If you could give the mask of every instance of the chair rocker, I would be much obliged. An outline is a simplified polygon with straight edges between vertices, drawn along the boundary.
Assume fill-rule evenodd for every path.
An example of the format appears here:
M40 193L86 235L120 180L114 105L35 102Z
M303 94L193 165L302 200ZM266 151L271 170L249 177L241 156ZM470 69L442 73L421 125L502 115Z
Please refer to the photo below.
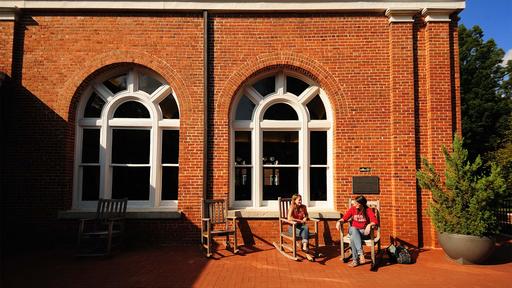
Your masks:
M367 201L367 206L372 209L379 223L376 227L371 227L369 236L364 236L362 243L370 248L371 252L371 268L373 271L376 267L376 257L381 251L381 244L380 237L381 239L380 220L380 200L375 200L373 201ZM345 224L343 222L340 231L341 260L346 263L347 263L352 255L350 247L350 236L348 233L348 227L346 235L344 232ZM352 204L352 200L349 200L348 205L349 209ZM348 256L346 256L345 250L349 250ZM350 219L347 224L350 228ZM377 252L376 254L375 247L377 245Z
M292 260L298 261L299 259L298 255L311 261L313 261L318 255L318 219L310 218L308 219L314 222L314 231L309 231L309 241L314 240L313 253L310 249L308 252L301 252L305 254L302 256L297 250L297 246L296 242L303 240L300 236L296 234L296 222L288 220L288 211L291 204L291 198L284 198L278 197L279 211L279 243L273 242L273 244L280 253L286 257ZM291 232L293 233L289 233L288 227L292 227ZM309 248L310 244L308 241L308 248ZM286 240L290 243L285 243Z
M99 199L95 218L85 219L81 219L78 234L78 252L77 256L109 256L113 248L122 245L122 238L124 230L124 224L126 216L127 203L128 199L124 198L125 199Z
M226 236L226 249L233 249L233 253L237 254L239 251L237 244L237 239L236 216L230 217L227 216L227 206L224 200L204 200L202 204L202 214L203 216L201 226L201 247L206 249L206 257L211 257L213 253L213 238L216 236ZM234 242L231 248L230 235L233 235ZM232 225L229 225L230 221Z

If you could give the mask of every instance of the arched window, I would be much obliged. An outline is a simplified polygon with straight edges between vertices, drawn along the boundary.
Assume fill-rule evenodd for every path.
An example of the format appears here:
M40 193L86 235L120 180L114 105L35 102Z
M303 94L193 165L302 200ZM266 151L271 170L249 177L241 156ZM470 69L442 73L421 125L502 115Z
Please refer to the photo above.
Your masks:
M312 80L295 72L285 70L262 75L250 81L236 96L231 115L231 138L233 142L231 153L231 170L230 201L232 207L258 207L273 206L278 197L289 197L296 193L302 194L304 202L311 206L333 208L332 177L332 148L332 117L328 100L323 90Z
M98 198L129 198L128 207L150 209L177 208L179 166L178 162L179 148L179 106L173 91L163 78L150 70L139 67L127 68L111 71L92 80L82 96L77 113L74 201L74 208L95 208Z

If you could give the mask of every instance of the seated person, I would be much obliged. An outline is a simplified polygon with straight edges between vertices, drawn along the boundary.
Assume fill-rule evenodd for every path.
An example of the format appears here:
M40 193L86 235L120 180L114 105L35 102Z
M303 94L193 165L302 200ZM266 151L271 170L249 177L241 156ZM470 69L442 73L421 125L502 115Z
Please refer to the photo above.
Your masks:
M291 204L288 211L288 220L296 222L296 234L302 238L302 250L308 253L308 240L309 234L308 227L306 223L308 216L307 207L302 204L302 199L301 195L294 194L291 200ZM292 225L289 228L289 233L292 234Z
M346 222L352 218L350 228L349 226L350 244L352 252L352 261L349 265L353 267L366 263L362 247L362 240L365 235L369 235L372 226L378 225L378 221L372 209L367 206L367 200L363 195L356 197L356 198L354 203L336 224L337 230L341 229L341 223Z

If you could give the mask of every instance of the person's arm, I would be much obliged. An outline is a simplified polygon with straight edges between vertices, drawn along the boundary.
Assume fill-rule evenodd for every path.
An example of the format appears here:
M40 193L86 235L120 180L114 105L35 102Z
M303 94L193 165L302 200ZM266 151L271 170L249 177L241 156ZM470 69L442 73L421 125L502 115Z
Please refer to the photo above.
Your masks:
M308 213L307 208L304 204L303 206L304 212L304 220L303 218L302 223L306 223L309 218L309 214Z
M364 233L365 235L369 235L371 227L378 225L378 221L372 209L370 208L367 209L367 214L370 219L370 223L365 227L365 231Z
M292 216L293 207L291 206L290 205L288 212L288 220L291 221L296 221Z
M353 209L351 206L347 211L343 216L343 217L336 222L336 229L340 230L341 228L341 223L343 223L347 221L352 217Z
M367 214L370 219L370 224L373 226L379 225L378 220L375 214L371 208L368 208L367 210Z

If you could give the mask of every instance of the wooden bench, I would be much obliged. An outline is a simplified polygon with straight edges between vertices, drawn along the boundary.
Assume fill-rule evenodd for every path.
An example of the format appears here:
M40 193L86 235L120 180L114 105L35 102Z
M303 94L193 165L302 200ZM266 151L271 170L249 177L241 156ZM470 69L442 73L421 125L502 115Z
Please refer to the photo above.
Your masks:
M99 199L95 218L81 219L78 234L78 256L105 256L109 255L114 247L120 246L124 230L124 224L126 216L127 204L128 198L122 199Z

